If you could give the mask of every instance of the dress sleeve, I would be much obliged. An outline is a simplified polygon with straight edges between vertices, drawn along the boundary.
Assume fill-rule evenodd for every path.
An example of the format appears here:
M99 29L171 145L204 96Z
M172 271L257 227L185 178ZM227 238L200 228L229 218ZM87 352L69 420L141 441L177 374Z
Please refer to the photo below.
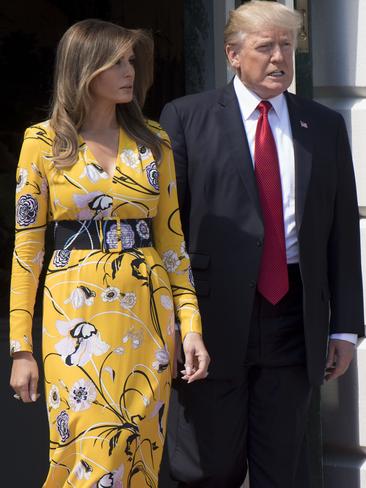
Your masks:
M48 204L48 185L44 170L43 156L44 144L40 133L35 126L27 129L24 138L17 170L16 205L15 241L12 266L10 308L10 352L27 351L32 352L32 324L34 307L40 272L43 264L45 232L47 224Z
M153 220L153 229L156 248L162 259L165 269L167 270L172 289L176 315L178 321L180 325L182 340L188 332L202 333L201 319L194 287L193 278L189 257L187 253L181 223L178 202L175 169L172 150L163 143L162 148L162 159L158 168L159 174L160 197L157 215ZM161 131L163 139L168 140L167 134Z

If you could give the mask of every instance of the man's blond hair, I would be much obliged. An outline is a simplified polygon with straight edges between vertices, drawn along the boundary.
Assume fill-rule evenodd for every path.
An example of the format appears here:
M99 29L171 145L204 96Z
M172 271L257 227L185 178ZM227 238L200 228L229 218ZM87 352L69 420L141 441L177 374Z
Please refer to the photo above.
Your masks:
M224 40L225 46L235 44L241 43L246 34L255 32L269 27L282 29L292 32L294 41L296 42L297 35L302 24L302 20L301 16L298 12L287 7L275 1L252 0L231 11L224 32Z

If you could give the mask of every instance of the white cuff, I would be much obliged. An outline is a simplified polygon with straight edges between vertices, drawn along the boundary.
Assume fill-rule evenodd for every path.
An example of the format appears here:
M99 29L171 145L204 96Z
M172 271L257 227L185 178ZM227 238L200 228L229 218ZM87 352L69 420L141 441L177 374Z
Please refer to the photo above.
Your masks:
M345 333L336 333L330 335L330 339L335 339L347 341L352 343L355 345L357 344L357 340L358 338L357 334Z

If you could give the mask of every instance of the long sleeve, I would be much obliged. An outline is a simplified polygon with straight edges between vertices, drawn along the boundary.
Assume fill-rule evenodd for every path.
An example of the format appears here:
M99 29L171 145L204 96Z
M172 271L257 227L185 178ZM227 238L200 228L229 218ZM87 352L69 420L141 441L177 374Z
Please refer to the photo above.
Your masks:
M12 268L10 308L10 352L25 351L32 351L32 323L35 299L38 286L39 277L43 262L45 231L47 223L48 205L48 186L44 171L42 152L43 141L37 134L37 127L32 127L26 130L17 170L16 207L15 241Z
M155 244L168 273L172 289L176 315L181 327L182 340L188 332L195 332L202 333L201 321L194 287L192 271L190 265L189 257L186 251L184 237L182 231L178 202L175 169L172 150L163 144L163 154L161 162L158 168L159 173L160 198L157 216L153 219L153 225ZM163 132L163 137L167 139L167 135Z

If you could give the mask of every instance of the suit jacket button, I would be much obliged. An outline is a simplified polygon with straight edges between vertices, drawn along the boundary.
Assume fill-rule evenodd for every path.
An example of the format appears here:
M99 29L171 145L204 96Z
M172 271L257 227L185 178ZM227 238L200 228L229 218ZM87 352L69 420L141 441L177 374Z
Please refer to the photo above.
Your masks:
M256 286L256 282L252 280L253 281L250 281L249 285L252 289L253 288Z
M262 240L258 239L256 242L257 247L261 247L263 244Z

